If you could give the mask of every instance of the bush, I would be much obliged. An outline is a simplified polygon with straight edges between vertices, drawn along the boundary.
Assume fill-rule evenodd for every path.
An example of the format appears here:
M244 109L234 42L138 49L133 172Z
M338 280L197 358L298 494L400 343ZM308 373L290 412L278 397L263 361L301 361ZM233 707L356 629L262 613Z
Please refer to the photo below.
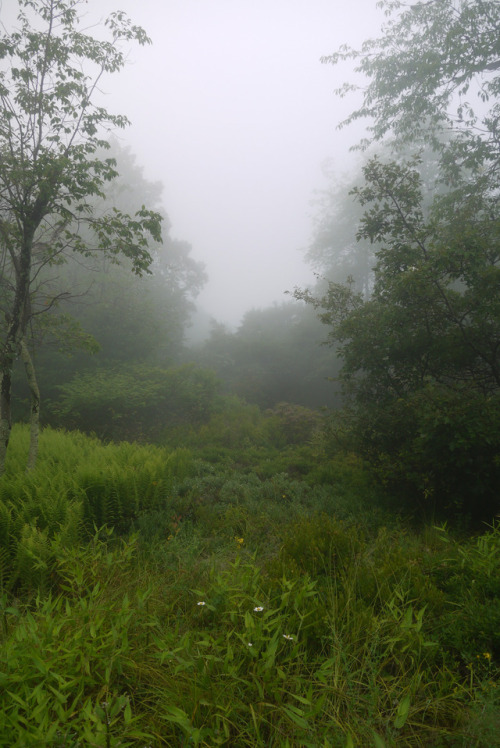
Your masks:
M491 521L500 510L500 396L485 397L479 393L453 391L431 384L425 389L405 398L389 402L384 409L378 407L359 409L351 433L354 444L371 465L381 483L397 505L421 519L432 520L447 519L477 526L483 521Z
M309 441L320 427L321 419L319 412L297 405L290 403L280 403L265 412L269 419L266 424L266 428L272 437L273 443L292 444L301 444Z
M78 544L93 534L95 529L106 525L123 534L129 531L133 523L141 513L170 508L176 490L194 471L192 455L187 449L170 450L163 448L124 443L104 445L97 440L75 432L68 434L45 428L40 437L40 458L35 469L27 475L17 471L20 453L27 449L29 436L27 427L16 427L13 431L12 448L9 452L6 473L0 480L0 581L4 590L13 591L21 585L25 591L50 588L53 556L52 540L57 533L70 546Z
M215 406L218 383L213 372L188 365L167 369L154 368L145 366L122 367L117 370L101 370L91 374L77 375L71 382L60 387L61 400L51 406L61 425L97 434L101 438L120 440L158 442L166 430L182 424L200 424L208 420Z

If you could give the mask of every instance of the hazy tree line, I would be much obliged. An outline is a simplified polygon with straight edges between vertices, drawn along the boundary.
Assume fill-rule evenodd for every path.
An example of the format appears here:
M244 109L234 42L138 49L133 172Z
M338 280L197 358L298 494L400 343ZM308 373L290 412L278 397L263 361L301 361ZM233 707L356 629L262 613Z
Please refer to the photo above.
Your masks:
M118 263L102 257L70 257L54 271L52 266L45 272L54 301L49 312L30 324L30 339L40 388L44 395L43 423L93 431L103 438L159 440L170 426L206 419L216 406L218 395L235 394L245 401L268 409L283 401L314 407L333 404L337 392L329 379L335 374L335 356L321 344L325 333L313 310L291 299L273 307L248 312L235 332L213 320L203 342L189 343L196 320L196 296L207 280L203 266L191 258L189 244L171 237L169 221L161 206L161 185L147 182L130 151L113 142L110 155L116 160L118 174L104 200L99 201L99 211L106 212L108 204L130 212L131 206L145 202L163 215L163 241L149 244L152 259L149 273L137 278L124 260ZM29 394L20 359L17 364L15 417L24 418Z
M93 85L102 73L120 69L122 40L148 41L143 31L130 25L120 13L110 20L110 44L80 37L73 3L40 1L33 4L47 30L28 33L31 4L22 0L24 33L1 36L0 56L10 65L0 79L3 110L0 126L0 171L2 446L7 446L11 420L10 391L14 371L15 416L21 418L28 399L35 433L42 391L42 422L95 432L103 438L161 440L168 429L181 423L203 423L219 407L221 394L233 394L266 410L284 402L315 408L334 407L327 429L328 450L352 450L362 455L399 502L424 510L492 516L497 509L500 484L500 414L499 123L500 16L497 2L437 0L408 7L388 1L382 4L390 19L379 39L366 42L360 51L345 48L322 61L333 64L352 58L362 79L363 101L343 125L368 118L368 139L360 144L358 172L341 180L334 173L319 199L316 226L306 258L318 274L316 287L299 290L273 308L249 310L235 332L214 321L205 341L188 345L198 293L207 279L203 266L191 258L189 245L173 237L161 200L161 185L146 181L131 152L98 135L103 126L122 126L127 122L92 105ZM95 76L82 76L72 57L94 64ZM355 86L351 81L337 93L347 96ZM22 385L21 366L29 375Z

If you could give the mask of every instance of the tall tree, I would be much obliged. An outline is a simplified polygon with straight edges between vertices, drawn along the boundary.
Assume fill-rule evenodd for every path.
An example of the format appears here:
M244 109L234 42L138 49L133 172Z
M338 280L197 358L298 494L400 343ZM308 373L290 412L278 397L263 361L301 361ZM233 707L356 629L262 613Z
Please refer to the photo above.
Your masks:
M403 143L430 142L446 156L447 166L456 177L463 176L463 167L481 170L498 165L500 157L500 76L500 14L497 0L430 0L409 5L398 0L382 0L378 4L388 18L381 37L366 41L358 51L345 46L334 54L321 58L324 63L335 64L348 59L356 61L356 70L364 78L359 85L350 81L336 91L343 97L356 90L363 90L362 103L340 126L348 125L360 119L371 119L368 128L372 140L380 141L390 134ZM443 138L443 131L452 134L453 138Z
M364 210L357 237L376 243L373 294L366 300L350 286L331 283L321 299L299 293L321 310L321 319L329 325L330 338L343 356L343 377L351 406L342 416L356 447L373 463L379 475L401 499L420 502L421 507L448 512L458 509L478 518L491 518L498 511L500 430L500 214L499 209L500 123L500 5L482 0L435 0L410 6L386 0L381 3L390 18L380 39L366 42L359 52L344 49L325 61L336 62L348 56L358 60L358 70L368 77L363 103L345 122L369 116L372 142L393 138L393 161L370 160L364 168L364 184L352 192ZM418 152L413 159L400 160L401 148L412 142L417 152L426 140L434 147L437 179L424 180ZM469 103L477 93L478 105Z
M336 173L330 172L326 174L330 182L327 188L318 193L316 203L317 211L313 238L306 254L306 260L317 273L317 286L316 293L320 293L327 281L340 283L352 278L356 287L367 298L370 294L373 284L374 248L370 242L359 242L356 238L362 211L351 193L351 188L358 182L359 173L354 177L340 179Z
M104 136L108 129L126 127L127 117L110 113L96 102L97 88L104 74L118 72L124 65L123 42L136 41L142 45L151 42L143 29L132 24L122 12L112 13L105 24L109 39L101 40L80 31L78 12L83 0L18 0L17 28L0 34L0 58L3 62L0 78L0 238L3 327L0 353L0 475L4 468L11 427L11 393L13 365L21 347L30 318L38 312L36 286L40 268L60 263L69 251L88 255L98 251L116 259L121 255L129 258L134 273L146 272L152 260L148 247L148 237L160 240L160 215L143 207L133 217L115 209L104 215L94 215L93 199L104 194L104 186L117 175L113 159L98 155L109 146ZM91 240L82 238L82 224L90 230ZM33 419L35 424L38 404L35 396Z
M93 335L100 345L99 354L91 358L78 356L78 367L92 368L137 361L164 366L178 360L183 344L184 334L194 307L194 300L206 280L205 267L190 256L190 244L172 237L170 221L162 206L162 184L147 181L129 148L121 148L113 140L110 151L116 161L120 174L106 190L106 200L100 199L94 210L105 213L114 206L125 212L133 211L133 206L145 202L162 214L163 243L149 242L149 250L153 260L150 266L150 273L139 278L130 272L130 260L117 265L102 257L86 259L78 256L58 270L58 280L53 279L50 298L60 299L54 315L67 314L78 321L83 329ZM73 289L74 298L60 297L68 287ZM67 360L64 365L66 382L69 374ZM44 359L47 365L48 348L44 352ZM53 380L52 387L62 382ZM60 357L57 362L58 369L62 363ZM51 268L45 275L51 275Z

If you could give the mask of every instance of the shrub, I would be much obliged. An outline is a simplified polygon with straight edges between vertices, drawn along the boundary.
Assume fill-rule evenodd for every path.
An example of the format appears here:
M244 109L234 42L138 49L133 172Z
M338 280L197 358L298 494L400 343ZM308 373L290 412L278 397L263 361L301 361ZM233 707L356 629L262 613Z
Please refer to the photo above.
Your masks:
M320 427L321 419L320 413L302 406L291 403L280 403L265 412L268 419L266 423L266 429L271 436L274 444L301 444L309 441Z
M144 366L122 367L117 370L100 370L91 374L78 375L69 383L61 386L61 399L54 408L57 412L59 423L66 427L80 429L88 433L95 433L101 438L117 440L158 441L166 430L181 424L199 424L207 420L213 410L218 384L213 372L188 365L167 369Z
M356 438L358 446L370 462L387 491L405 508L423 520L448 519L464 524L471 522L477 526L481 521L491 521L500 509L500 396L486 397L479 393L450 391L437 385L430 386L404 399L389 403L384 410L367 411L361 415L356 425Z

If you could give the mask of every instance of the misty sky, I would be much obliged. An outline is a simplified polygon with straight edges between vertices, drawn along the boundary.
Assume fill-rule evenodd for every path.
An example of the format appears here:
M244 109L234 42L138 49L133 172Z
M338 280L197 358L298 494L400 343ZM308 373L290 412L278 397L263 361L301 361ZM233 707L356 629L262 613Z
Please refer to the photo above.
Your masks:
M123 10L147 31L154 44L146 49L131 45L127 69L104 80L106 108L127 115L133 124L118 137L132 148L147 178L164 184L164 205L172 223L172 235L193 245L193 258L205 262L210 281L198 302L220 321L236 323L246 310L286 300L282 292L312 280L312 273L303 260L303 253L311 238L314 191L326 186L321 167L330 158L341 173L347 166L347 148L360 137L358 131L336 131L336 124L353 108L355 102L338 100L333 92L349 71L321 64L319 58L336 50L343 42L358 46L368 37L377 36L383 17L374 0L126 0L88 0L88 19L103 18L112 10ZM18 5L12 0L2 0L2 7Z

